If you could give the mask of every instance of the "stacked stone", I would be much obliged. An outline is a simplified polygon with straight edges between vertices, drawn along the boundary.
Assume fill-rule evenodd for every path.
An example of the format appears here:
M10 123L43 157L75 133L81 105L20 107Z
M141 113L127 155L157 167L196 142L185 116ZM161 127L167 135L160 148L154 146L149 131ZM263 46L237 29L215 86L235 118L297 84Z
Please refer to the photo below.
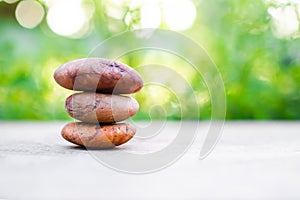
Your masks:
M72 143L89 148L111 148L122 144L128 141L134 136L136 129L131 125L127 123L116 123L127 119L135 115L139 108L139 104L134 98L127 96L123 96L120 94L131 94L137 92L143 87L143 83L142 79L138 73L130 67L120 62L99 58L86 58L69 62L64 64L57 69L54 74L54 78L58 84L67 89L84 92L73 94L66 99L65 107L68 114L75 119L82 121L80 122L73 122L64 126L61 133L64 139Z

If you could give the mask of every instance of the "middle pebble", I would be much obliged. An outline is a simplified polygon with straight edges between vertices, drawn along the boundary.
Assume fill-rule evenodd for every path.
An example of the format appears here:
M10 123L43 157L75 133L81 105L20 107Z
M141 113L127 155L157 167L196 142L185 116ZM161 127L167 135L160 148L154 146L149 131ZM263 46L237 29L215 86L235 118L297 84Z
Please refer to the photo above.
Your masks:
M126 96L106 94L87 92L79 93L69 96L66 100L65 108L68 114L75 119L80 120L86 122L90 122L111 123L125 120L131 117L136 114L139 108L138 102L133 98Z

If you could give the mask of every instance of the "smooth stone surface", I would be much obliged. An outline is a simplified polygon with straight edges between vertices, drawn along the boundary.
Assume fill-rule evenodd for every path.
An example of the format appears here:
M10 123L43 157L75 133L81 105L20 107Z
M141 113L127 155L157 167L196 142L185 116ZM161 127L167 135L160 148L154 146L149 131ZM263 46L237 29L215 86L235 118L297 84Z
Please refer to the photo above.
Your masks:
M141 77L135 70L128 66L120 62L99 58L84 58L82 59L74 60L66 63L61 66L56 70L54 74L54 78L58 84L67 89L81 91L98 91L103 93L124 94L129 94L134 93L140 90L143 86L143 82Z
M92 122L99 123L97 122L106 123L112 123L122 121L127 119L131 117L136 114L139 108L139 104L134 98L126 96L106 94L85 92L83 93L73 94L66 99L65 107L68 114L72 117L79 120L86 122Z
M80 122L73 122L64 126L61 132L63 138L72 143L89 148L112 148L120 145L130 140L134 135L136 131L134 127L129 124L125 123L117 124L103 125L95 124Z

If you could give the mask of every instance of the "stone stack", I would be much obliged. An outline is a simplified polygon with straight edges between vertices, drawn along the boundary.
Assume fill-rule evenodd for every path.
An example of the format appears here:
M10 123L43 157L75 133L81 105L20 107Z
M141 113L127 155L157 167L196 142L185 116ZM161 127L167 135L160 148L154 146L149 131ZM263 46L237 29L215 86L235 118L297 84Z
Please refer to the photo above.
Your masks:
M99 58L86 58L69 62L64 64L57 69L54 74L54 78L58 84L67 89L84 92L73 94L67 98L65 106L67 113L76 120L80 120L82 122L73 122L64 126L61 133L66 140L75 144L89 148L111 148L122 144L128 141L134 136L136 129L131 125L127 123L116 123L127 119L135 115L139 108L138 102L132 97L121 95L122 94L131 94L140 90L143 86L143 81L139 74L134 70L128 66L120 62Z

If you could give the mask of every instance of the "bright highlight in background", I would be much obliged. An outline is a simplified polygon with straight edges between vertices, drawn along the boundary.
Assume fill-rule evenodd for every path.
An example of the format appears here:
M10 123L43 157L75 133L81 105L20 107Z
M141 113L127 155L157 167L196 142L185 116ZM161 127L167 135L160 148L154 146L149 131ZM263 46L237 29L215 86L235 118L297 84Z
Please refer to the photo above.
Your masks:
M159 7L153 3L148 3L150 4L146 4L141 7L141 28L156 28L160 26L161 22L161 11Z
M299 26L298 16L297 12L300 13L300 7L299 2L298 4L292 5L288 5L275 8L276 7L269 7L268 11L272 18L272 22L273 30L274 34L279 38L287 38L291 37L297 33Z
M110 13L111 10L116 12L116 9L122 10L123 6L129 8L129 10L125 18L125 23L128 25L132 25L133 28L158 28L161 24L162 20L165 22L166 26L172 30L180 31L185 30L191 27L195 21L197 12L195 6L191 0L151 0L153 1L145 0L134 0L129 2L119 3L111 2L107 1L106 10L107 14L112 18L117 18ZM139 9L139 13L135 12Z
M26 28L33 28L37 26L42 20L44 16L45 13L43 8L41 4L34 0L26 0L19 2L19 4L18 4L15 12L16 18L19 24Z
M12 4L18 1L19 0L5 0L3 1L9 4Z
M170 1L164 1L163 3L164 19L166 24L170 29L178 31L187 29L192 26L196 17L196 12L195 5L189 0L184 0L172 1L168 0Z
M125 19L125 23L129 26L131 25L134 29L149 28L158 28L161 24L162 15L161 10L159 5L160 1L155 0L149 1L144 1L141 0L137 1L132 1L131 4L125 6L130 8L129 12L127 12ZM119 5L119 10L120 10L123 5ZM108 5L108 10L111 10L109 6ZM139 10L139 12L136 11Z
M103 12L107 14L109 17L119 21L116 26L123 26L119 23L125 23L129 27L134 29L147 28L158 28L163 24L172 30L179 31L185 30L191 27L195 21L197 12L194 3L190 0L150 0L111 1L107 0L104 5L105 10ZM95 9L94 0L41 0L47 6L47 24L52 31L59 35L74 38L81 38L90 30L91 24ZM44 10L40 2L33 0L24 0L19 3L16 10L16 17L18 21L23 27L32 28L38 25L42 20L45 14ZM110 25L108 21L108 26L113 26L116 21L114 21ZM4 0L7 2L14 2L17 0Z
M82 37L89 29L89 21L91 16L92 18L93 13L86 13L82 4L82 0L75 0L71 1L65 0L61 0L59 1L55 1L53 4L49 3L49 8L47 17L47 21L49 26L52 31L60 35L64 36L68 36L76 38ZM92 8L89 12L93 11Z

